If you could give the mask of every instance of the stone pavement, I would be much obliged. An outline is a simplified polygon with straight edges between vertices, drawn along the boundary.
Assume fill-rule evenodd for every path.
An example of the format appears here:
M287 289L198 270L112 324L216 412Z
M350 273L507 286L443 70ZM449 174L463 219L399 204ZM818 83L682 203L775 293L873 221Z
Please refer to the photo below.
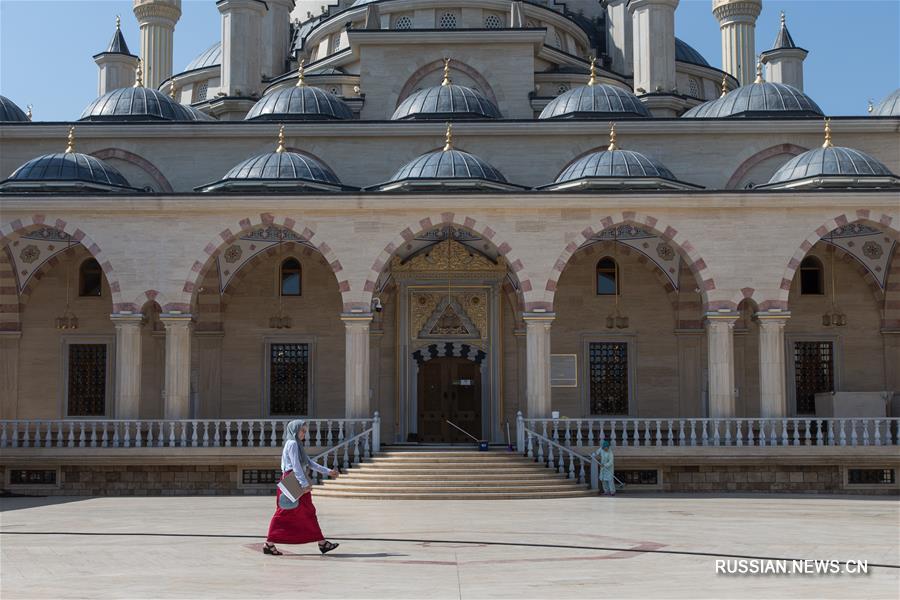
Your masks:
M896 499L768 496L643 496L636 497L493 501L378 501L320 497L316 502L323 531L342 545L335 553L321 558L315 546L282 546L285 557L265 556L259 551L274 501L269 497L67 498L0 498L0 596L6 600L18 598L276 598L294 595L307 598L540 598L652 597L669 598L777 597L896 598L900 575L898 536L900 504ZM716 575L715 559L745 557L869 560L869 575Z

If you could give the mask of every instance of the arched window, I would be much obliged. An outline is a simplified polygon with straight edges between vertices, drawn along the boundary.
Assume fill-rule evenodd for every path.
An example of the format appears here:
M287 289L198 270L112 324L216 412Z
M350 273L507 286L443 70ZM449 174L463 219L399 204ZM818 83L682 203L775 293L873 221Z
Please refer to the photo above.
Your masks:
M294 258L288 258L282 262L280 275L281 287L281 296L300 296L302 288L301 266L299 261Z
M608 257L604 257L598 261L596 269L596 291L597 295L616 295L619 293L618 286L618 267L614 259Z
M79 296L86 297L97 297L101 296L102 290L103 272L96 259L91 258L81 263L79 270Z
M490 14L484 19L484 24L485 28L490 29L501 29L503 25L501 18L495 14Z
M824 295L824 275L822 263L819 259L813 256L808 256L801 261L800 270L800 291L801 295Z
M395 22L394 29L401 30L407 30L412 29L413 22L411 17L405 15L397 18Z
M445 12L439 17L438 24L438 28L443 29L455 29L457 26L457 17L455 13L449 12Z

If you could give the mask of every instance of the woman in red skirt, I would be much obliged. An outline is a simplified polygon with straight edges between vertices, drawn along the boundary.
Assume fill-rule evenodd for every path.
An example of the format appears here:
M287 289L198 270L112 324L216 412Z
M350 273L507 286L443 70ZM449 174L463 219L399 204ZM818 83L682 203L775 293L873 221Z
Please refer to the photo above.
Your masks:
M317 542L321 553L325 554L337 548L339 544L325 540L318 523L310 491L305 491L295 504L290 502L287 497L282 497L282 492L278 488L276 499L276 510L271 520L263 553L271 555L282 555L274 543L299 544ZM308 430L304 420L293 420L286 426L281 465L283 474L282 479L295 476L302 488L311 488L306 469L311 469L334 478L339 474L336 470L330 470L309 458L304 449L303 442Z

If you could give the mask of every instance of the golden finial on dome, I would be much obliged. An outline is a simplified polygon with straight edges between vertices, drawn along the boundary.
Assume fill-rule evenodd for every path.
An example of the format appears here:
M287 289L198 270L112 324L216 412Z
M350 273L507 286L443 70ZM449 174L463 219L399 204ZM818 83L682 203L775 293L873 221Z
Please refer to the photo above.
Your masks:
M67 138L67 145L64 153L67 154L73 153L75 148L75 125L69 127Z
M724 73L723 74L721 85L721 96L725 96L728 92L727 77L727 73L722 72Z
M762 63L761 58L757 61L756 68L756 78L753 83L764 83L765 81L762 74Z
M607 149L609 151L614 151L619 149L616 142L617 138L615 128L615 123L610 121L610 129L609 138L610 142Z
M176 100L176 90L174 80L170 80L169 85L169 96L174 100Z
M138 58L137 66L135 72L135 82L133 87L140 88L144 87L143 78L142 59Z
M299 62L298 73L298 80L295 87L303 87L305 84L305 59L301 59Z
M830 123L831 119L827 117L825 119L825 129L824 127L825 135L825 139L822 145L823 148L829 148L833 147L832 136L832 132Z
M786 23L785 13L782 9L782 11L780 11L780 22L782 27L784 27Z
M450 58L444 58L443 78L441 86L447 86L451 85L450 72Z
M277 153L284 153L286 150L285 146L284 125L282 124L279 129L278 136L278 144L275 151Z
M874 110L874 104L872 99L868 99L867 104L867 109L866 109L868 113L872 113Z
M119 15L116 15L116 29L119 30L121 29L121 19Z
M452 144L452 123L447 123L445 138L445 145L442 151L449 151L453 149Z
M33 113L33 106L29 103L26 108L26 116L28 120L28 121L32 121Z
M587 84L589 86L594 86L596 83L596 57L591 56L590 61L590 77Z

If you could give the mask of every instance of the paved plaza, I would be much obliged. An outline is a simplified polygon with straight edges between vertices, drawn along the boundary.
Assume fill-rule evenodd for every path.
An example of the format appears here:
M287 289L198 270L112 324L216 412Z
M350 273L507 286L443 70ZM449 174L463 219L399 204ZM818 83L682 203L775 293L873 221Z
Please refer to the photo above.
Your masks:
M896 598L900 573L897 527L900 522L900 504L894 499L764 496L647 496L506 501L370 501L320 497L317 502L323 531L342 545L335 553L321 558L315 546L282 546L286 556L270 557L259 552L273 503L272 497L66 498L7 498L2 500L2 598L261 598L297 596L309 598L547 598L660 597L672 598L771 597ZM868 575L716 575L715 560L744 558L868 560Z

